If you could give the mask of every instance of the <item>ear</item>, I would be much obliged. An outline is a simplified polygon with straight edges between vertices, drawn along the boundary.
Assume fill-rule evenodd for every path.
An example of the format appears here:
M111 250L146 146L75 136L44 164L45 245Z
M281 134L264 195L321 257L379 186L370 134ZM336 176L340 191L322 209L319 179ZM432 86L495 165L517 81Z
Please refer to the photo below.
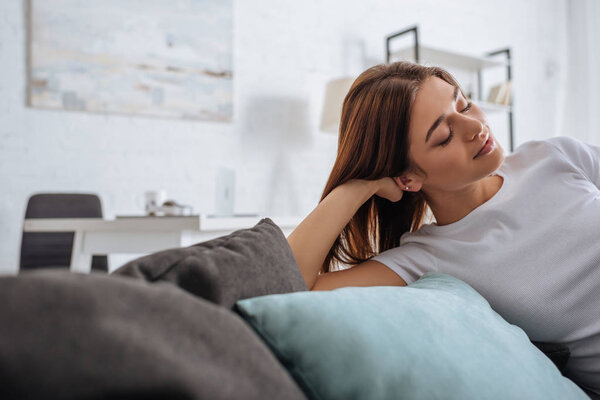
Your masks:
M409 174L405 174L395 178L396 182L400 185L403 190L417 192L421 189L422 185L422 181L415 175ZM408 189L405 188L408 187Z

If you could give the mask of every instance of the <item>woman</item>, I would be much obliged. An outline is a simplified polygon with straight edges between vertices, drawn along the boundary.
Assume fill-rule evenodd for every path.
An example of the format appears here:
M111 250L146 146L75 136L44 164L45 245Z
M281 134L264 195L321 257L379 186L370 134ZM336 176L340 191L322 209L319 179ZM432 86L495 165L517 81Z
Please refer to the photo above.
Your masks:
M562 343L572 352L564 374L589 390L600 393L600 174L600 148L566 137L527 142L507 157L497 142L482 110L466 98L455 79L441 68L399 62L375 66L362 73L352 85L343 103L337 158L319 204L287 238L310 290L327 290L347 286L406 286L430 270L447 273L467 282L485 297L494 309L508 321L524 329L532 341ZM435 223L423 224L429 210L435 218ZM338 264L347 264L352 268L333 271Z

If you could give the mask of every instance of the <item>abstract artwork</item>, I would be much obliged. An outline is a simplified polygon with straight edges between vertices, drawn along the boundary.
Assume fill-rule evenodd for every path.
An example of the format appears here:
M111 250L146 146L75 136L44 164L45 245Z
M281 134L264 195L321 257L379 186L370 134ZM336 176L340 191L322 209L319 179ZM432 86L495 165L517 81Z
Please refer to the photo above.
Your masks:
M232 0L29 0L28 65L28 104L33 107L108 113L120 113L160 117L222 121L232 121Z

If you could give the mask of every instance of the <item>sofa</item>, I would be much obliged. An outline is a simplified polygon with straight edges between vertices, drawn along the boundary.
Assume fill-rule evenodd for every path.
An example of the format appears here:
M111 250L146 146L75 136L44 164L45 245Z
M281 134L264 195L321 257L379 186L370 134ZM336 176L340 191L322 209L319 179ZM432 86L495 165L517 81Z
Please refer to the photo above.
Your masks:
M407 287L342 288L326 292L309 292L281 229L267 217L256 226L189 247L169 249L133 260L111 273L80 274L58 269L35 270L0 279L0 399L405 399L578 399L597 398L560 373L568 360L568 349L558 344L530 342L521 329L503 320L473 288L453 277L432 272Z

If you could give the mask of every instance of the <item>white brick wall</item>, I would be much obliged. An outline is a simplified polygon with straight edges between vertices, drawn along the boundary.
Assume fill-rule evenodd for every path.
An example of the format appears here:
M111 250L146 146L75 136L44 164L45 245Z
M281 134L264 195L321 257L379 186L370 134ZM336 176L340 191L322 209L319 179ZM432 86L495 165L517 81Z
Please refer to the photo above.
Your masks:
M26 84L24 0L1 0L0 6L0 272L15 272L18 265L22 224L27 198L33 193L42 191L95 192L101 196L106 217L140 212L134 197L145 190L164 187L170 196L185 204L192 204L196 212L212 212L214 208L214 179L218 166L236 169L236 212L258 212L273 215L307 215L316 204L335 157L336 137L318 131L324 85L328 79L384 61L384 36L418 22L422 43L475 54L508 46L512 47L514 60L515 128L517 144L532 139L553 136L555 127L549 117L555 110L556 79L549 68L560 65L565 52L563 35L566 0L534 1L504 0L448 2L438 1L408 1L288 0L234 1L234 123L210 123L32 109L25 107L25 88ZM366 61L356 60L356 43L364 45ZM495 129L499 134L505 128L500 121ZM122 260L112 258L113 268Z

